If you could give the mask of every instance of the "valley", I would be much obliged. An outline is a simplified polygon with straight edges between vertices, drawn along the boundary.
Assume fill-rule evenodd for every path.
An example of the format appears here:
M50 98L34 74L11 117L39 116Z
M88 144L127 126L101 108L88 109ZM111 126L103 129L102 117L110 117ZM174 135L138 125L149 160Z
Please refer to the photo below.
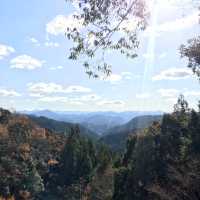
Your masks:
M200 0L38 0L7 0L0 2L0 22L1 26L0 37L0 200L200 200L200 92L199 88L200 76Z

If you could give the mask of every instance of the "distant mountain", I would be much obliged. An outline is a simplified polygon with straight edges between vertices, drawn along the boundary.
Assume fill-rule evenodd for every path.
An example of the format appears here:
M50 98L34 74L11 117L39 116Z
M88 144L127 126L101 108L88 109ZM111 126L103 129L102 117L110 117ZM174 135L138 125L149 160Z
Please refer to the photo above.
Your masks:
M44 128L52 130L53 132L60 133L69 133L71 129L71 128L75 127L75 124L61 121L58 121L44 117L38 117L31 115L29 115L29 118L35 123L42 128ZM76 124L79 126L80 130L80 134L84 136L88 137L95 140L99 138L99 136L95 133L90 130L79 124Z
M139 116L134 118L127 123L120 126L116 126L110 129L104 133L104 135L117 134L123 132L130 132L134 130L144 129L145 128L149 127L152 123L154 121L160 121L162 117L161 115L147 115L145 116Z
M59 121L74 123L78 123L81 124L92 131L100 135L112 128L126 123L133 118L138 116L147 115L160 115L163 113L159 112L143 112L137 111L117 112L82 112L74 111L76 112L71 111L59 112L61 111L40 110L36 110L34 111L22 111L21 113L38 116L38 117L42 116L45 117Z
M136 117L131 120L127 123L123 125L112 128L105 132L101 139L100 140L108 145L114 150L120 151L124 150L126 143L126 141L128 137L130 134L134 134L140 130L147 128L155 121L161 121L162 119L162 115L158 115L152 116L154 115L150 115L146 116L142 116Z
M98 114L90 116L89 116L83 121L80 123L82 124L89 129L94 131L101 135L106 131L110 129L112 127L123 124L124 123L124 119L122 117L118 116L111 116L105 115Z

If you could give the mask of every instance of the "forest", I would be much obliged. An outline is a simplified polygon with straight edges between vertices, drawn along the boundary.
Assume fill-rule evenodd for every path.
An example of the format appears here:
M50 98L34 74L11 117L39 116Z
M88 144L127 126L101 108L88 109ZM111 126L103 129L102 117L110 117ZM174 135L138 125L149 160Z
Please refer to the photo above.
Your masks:
M86 135L81 134L79 127L76 125L70 129L67 135L63 133L57 133L47 128L41 128L27 116L11 113L7 110L1 109L0 125L0 132L1 140L0 147L1 151L0 170L1 174L0 181L0 189L1 199L90 199L103 199L114 200L122 199L126 200L137 199L164 199L179 199L198 200L200 196L200 137L199 133L200 121L200 112L189 108L187 102L182 95L180 96L177 103L174 107L174 112L170 114L164 114L161 121L154 121L149 127L129 135L125 147L123 151L115 151L101 141L90 138Z
M170 112L155 112L156 114L138 114L133 117L127 113L125 117L112 113L102 118L103 114L96 114L91 116L87 113L82 117L80 113L64 115L57 115L52 112L50 117L35 114L27 111L20 112L9 109L1 103L0 105L0 200L200 200L200 100L193 98L196 104L191 105L187 99L188 95L180 93ZM148 19L152 13L149 13L144 0L68 0L64 3L75 3L79 11L73 15L73 24L65 29L65 39L72 45L68 52L68 59L74 62L80 61L87 78L97 81L111 77L114 70L115 60L111 64L109 58L110 52L117 52L127 60L137 58L137 51L140 47L140 39L139 34L148 28ZM200 33L179 46L177 52L187 65L190 77L194 78L195 83L198 87L200 76ZM58 92L66 95L76 92L90 92L89 88L84 88L80 86L64 88L52 83L53 89L42 84L35 89L32 83L28 83L32 96L44 100L48 99L49 106L54 98L50 94ZM127 25L130 20L135 20L134 30ZM55 97L56 105L60 100L66 104L66 99ZM191 1L192 7L197 7L199 1ZM21 69L30 62L19 62ZM21 97L12 90L11 96ZM155 103L147 94L147 101ZM115 106L122 104L121 101L115 101ZM115 90L108 90L114 96ZM4 98L10 94L4 91ZM111 105L111 101L106 101L107 105ZM27 100L23 98L22 105ZM0 61L1 59L1 45L0 47ZM152 1L154 5L158 1ZM166 98L171 95L165 94ZM0 99L2 94L0 89ZM116 84L112 84L113 88Z

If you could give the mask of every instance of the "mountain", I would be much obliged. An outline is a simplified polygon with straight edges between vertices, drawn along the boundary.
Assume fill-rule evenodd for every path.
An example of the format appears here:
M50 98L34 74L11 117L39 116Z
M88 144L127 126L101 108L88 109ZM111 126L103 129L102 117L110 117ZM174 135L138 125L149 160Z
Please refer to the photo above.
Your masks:
M71 128L75 127L75 124L61 121L58 121L44 117L38 117L31 115L29 115L29 117L31 120L42 128L50 129L51 130L57 133L69 133L71 130ZM92 139L97 139L99 136L95 133L91 131L83 126L79 124L77 124L80 130L80 134L84 136L86 136Z
M127 123L120 126L116 126L110 129L104 133L104 135L117 134L123 132L130 132L134 130L143 129L149 127L152 123L154 121L160 121L162 117L161 115L144 115L146 116L142 116L136 117L131 120Z
M89 116L80 123L82 124L89 129L94 131L101 135L106 131L110 129L112 127L123 124L124 123L124 119L122 117L118 116L105 115L101 114L97 114L95 115Z
M157 116L149 115L147 116L142 116L136 117L131 120L127 123L123 125L119 126L117 126L106 131L100 140L111 147L114 151L115 150L119 151L124 150L128 136L131 134L136 134L139 130L147 128L155 121L161 121L162 117L161 115L155 115Z
M126 123L133 118L138 116L149 115L160 115L163 113L159 112L143 112L137 111L117 112L108 112L110 111L104 112L87 112L69 111L59 112L61 111L40 110L37 110L33 111L23 111L19 112L21 113L38 116L39 117L41 116L60 121L73 123L77 123L81 124L92 131L100 135L112 128Z
M51 199L57 200L66 199L100 199L111 199L113 190L114 180L114 171L112 167L111 158L112 155L109 149L103 145L98 144L98 149L94 141L82 136L85 130L84 127L80 127L81 133L77 128L70 132L67 138L65 134L58 134L75 125L70 123L60 122L43 117L38 117L12 113L10 111L0 108L0 195L0 199L8 199L12 200L23 199L42 199L40 200Z

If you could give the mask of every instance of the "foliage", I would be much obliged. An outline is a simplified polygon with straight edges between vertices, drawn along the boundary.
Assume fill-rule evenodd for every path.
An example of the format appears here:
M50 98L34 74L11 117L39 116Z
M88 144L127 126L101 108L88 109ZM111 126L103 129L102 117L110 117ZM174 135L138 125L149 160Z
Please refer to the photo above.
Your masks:
M51 130L54 132L67 135L69 132L70 134L70 130L76 126L72 123L65 122L63 121L59 121L51 119L44 117L40 117L32 116L32 115L28 117L35 123L41 127L44 128ZM79 125L80 132L82 136L88 137L92 139L92 140L96 140L98 139L98 135L90 130L81 125Z
M9 119L11 116L11 115L10 111L2 109L1 107L0 109L0 123L2 124L7 123Z
M117 126L108 130L105 135L101 138L101 141L108 145L113 151L124 152L124 150L126 147L126 142L130 135L133 135L142 130L149 127L154 121L161 121L162 117L161 115L157 115L155 116L142 116L136 117L131 120L127 123L120 126Z
M112 161L112 154L110 150L106 145L102 144L99 145L101 146L99 146L97 155L98 161L98 171L102 171L101 172L105 170Z
M193 110L192 113L188 108L188 104L181 95L175 107L176 108L174 113L164 115L161 123L155 122L144 132L134 136L127 141L127 150L121 163L116 172L115 179L115 187L113 199L115 200L122 199L127 200L136 199L140 200L145 199L153 200L158 199L168 199L172 200L179 199L188 199L186 200L198 199L200 194L199 192L200 172L198 168L200 165L200 159L199 148L200 142L198 128L199 130L200 114Z
M28 167L27 165L26 174L23 182L24 186L24 189L29 191L34 195L39 193L43 191L44 191L44 186L43 181L37 170L33 161L31 159L28 164L30 165Z
M200 112L189 109L188 104L182 95L174 107L174 112L170 114L166 114L162 117L162 121L154 121L148 128L140 129L138 133L130 135L127 141L127 147L125 152L121 155L113 152L104 144L94 144L91 140L81 136L79 127L72 128L70 132L66 136L54 133L49 130L45 130L45 134L41 136L39 131L43 130L26 117L12 114L8 117L4 116L1 125L6 134L1 135L0 146L0 197L20 199L72 199L76 200L80 199L107 200L130 200L135 199L141 200L145 199L154 200L177 200L181 199L190 200L198 200L200 195L200 133Z
M48 179L47 181L46 177L49 172L49 167L48 162L50 158L52 159L59 160L59 155L63 148L66 138L65 140L64 136L54 134L51 132L40 128L36 125L27 117L10 113L9 111L1 109L1 119L5 119L0 121L1 129L5 134L0 134L0 196L7 197L12 197L16 199L28 199L35 198L41 194L46 188ZM40 135L42 131L43 135Z
M189 64L188 62L188 67L192 69L192 71L196 74L199 79L200 76L200 36L189 40L187 45L181 45L180 50L182 58L183 57L184 57L188 58Z
M86 139L81 137L79 128L77 127L76 129L72 129L70 134L67 139L67 142L64 149L62 158L63 166L62 171L63 169L64 176L62 175L64 179L64 184L69 185L77 181L81 178L85 178L88 179L91 172L94 168L96 164L96 157L94 148L91 142L90 142Z
M29 140L30 136L31 132L30 134L32 128L32 124L26 119L28 118L23 117L19 117L17 118L9 121L8 133L9 132L11 138L14 139L17 144L24 143L25 143Z
M110 52L116 50L130 58L134 58L137 56L135 51L138 47L139 43L137 36L138 32L145 29L147 16L145 1L141 0L126 1L122 0L77 0L79 1L71 0L66 0L74 3L79 7L78 11L73 14L74 21L77 25L70 27L66 27L67 31L66 34L67 38L73 42L74 46L70 50L70 54L69 58L73 60L83 59L83 65L85 68L87 74L96 78L98 77L100 72L108 76L111 72L111 65L107 63L106 59L106 55Z

